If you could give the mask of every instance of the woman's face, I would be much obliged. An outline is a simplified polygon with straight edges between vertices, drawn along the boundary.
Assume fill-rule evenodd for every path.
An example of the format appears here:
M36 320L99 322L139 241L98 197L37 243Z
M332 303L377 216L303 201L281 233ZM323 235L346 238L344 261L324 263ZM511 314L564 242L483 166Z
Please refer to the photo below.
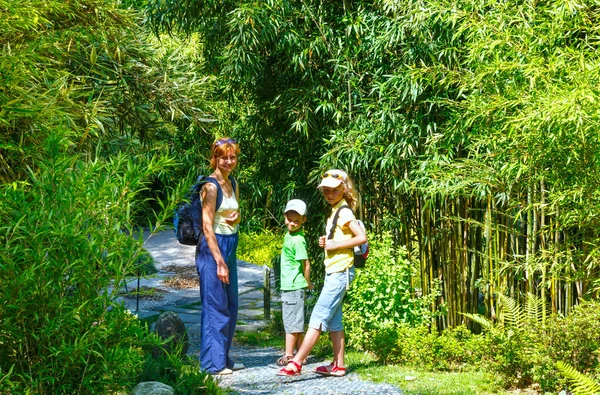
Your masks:
M223 172L230 173L236 167L237 163L237 156L234 149L229 149L222 155L218 157L217 162L217 167Z
M343 197L344 191L344 186L345 185L341 184L339 186L335 188L323 186L321 189L325 199L331 206L335 206Z

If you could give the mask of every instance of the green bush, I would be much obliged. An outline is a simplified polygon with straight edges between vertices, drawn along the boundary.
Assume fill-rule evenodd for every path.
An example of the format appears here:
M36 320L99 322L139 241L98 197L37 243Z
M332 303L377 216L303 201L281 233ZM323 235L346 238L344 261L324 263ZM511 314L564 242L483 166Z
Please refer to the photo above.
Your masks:
M379 235L369 235L370 254L365 268L356 270L357 275L347 295L344 307L344 315L348 344L352 347L363 350L369 342L373 331L381 330L386 334L388 329L400 324L408 324L412 326L418 326L424 323L430 323L439 312L432 312L430 308L434 299L438 296L437 291L424 297L419 296L419 291L412 285L412 279L416 272L416 266L408 260L406 250L402 247L394 247L390 233Z
M548 319L545 327L532 334L537 340L528 345L528 356L533 362L528 373L534 382L538 383L543 391L556 391L565 385L565 378L557 373L555 363L559 361L567 363L575 369L596 378L600 372L600 305L599 301L583 301L565 317L554 315Z
M266 265L273 268L272 260L276 257L280 255L283 239L283 235L279 235L266 231L261 232L253 232L248 234L244 233L240 233L239 242L237 253L237 257L242 260L258 265Z
M462 370L468 364L473 361L472 343L471 339L479 335L474 335L464 326L446 330L439 334L435 330L431 332L429 328L423 325L415 327L405 324L385 324L370 334L371 338L366 343L367 349L375 354L382 363L389 364L400 364L406 366L412 366L433 371L441 370L448 371Z
M557 373L555 366L556 361L567 362L583 372L590 374L598 373L600 365L600 315L597 302L583 302L566 317L552 315L544 323L531 321L521 325L494 325L487 329L482 337L478 337L477 344L469 347L485 369L496 372L503 380L506 387L516 387L539 386L540 390L547 392L556 392L565 385L565 379Z
M568 316L564 317L554 317L548 326L545 345L548 351L548 354L554 356L555 360L567 362L573 367L579 371L584 372L588 372L600 369L600 301L584 301L580 305L576 306Z
M143 346L147 341L147 330L120 305L114 302L117 290L112 285L121 283L127 273L131 273L142 251L142 240L131 237L132 230L128 224L137 191L143 190L149 175L170 165L171 161L141 160L135 162L119 156L108 163L101 162L85 163L78 158L60 154L62 138L58 137L47 142L46 162L39 164L40 172L30 173L28 179L20 183L0 186L0 296L0 307L0 393L68 394L73 393L107 393L131 387L144 362ZM165 206L165 213L172 209Z
M158 381L172 387L177 395L194 395L209 394L213 395L225 393L215 382L210 374L200 370L198 359L185 355L182 359L177 351L173 353L163 353L160 357L156 358L152 357L150 353L146 354L146 359L142 372L139 376L137 381L141 382L146 381Z
M535 382L532 369L540 358L539 351L540 343L535 331L527 327L523 329L511 328L493 327L484 334L484 338L480 344L482 347L481 351L484 355L489 357L486 361L487 368L495 372L501 376L504 382L506 387L513 387L522 388L527 387Z

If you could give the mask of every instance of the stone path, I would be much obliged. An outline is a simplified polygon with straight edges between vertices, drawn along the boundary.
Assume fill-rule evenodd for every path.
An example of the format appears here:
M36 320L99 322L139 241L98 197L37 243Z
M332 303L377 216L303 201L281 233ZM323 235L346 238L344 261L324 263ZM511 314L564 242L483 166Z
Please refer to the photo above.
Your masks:
M278 394L285 395L308 394L330 395L337 394L402 394L401 390L389 384L378 384L360 379L357 374L350 372L344 378L322 377L312 372L318 366L326 362L309 359L309 364L303 367L303 374L291 378L275 376L279 367L274 363L284 350L272 348L255 348L238 345L234 343L231 354L234 360L244 363L246 368L231 375L217 378L220 386L228 389L234 394ZM140 279L140 287L150 288L161 294L161 298L141 298L138 302L132 297L123 299L128 308L142 317L157 315L164 311L172 311L177 313L185 323L190 341L189 354L198 357L200 338L200 314L201 306L198 287L183 289L176 289L165 285L164 280L175 273L164 270L173 267L188 269L194 265L194 247L181 245L176 240L172 231L163 231L146 239L145 246L156 262L158 273L154 278ZM238 260L239 299L240 305L238 324L238 330L260 330L266 326L263 307L264 297L263 291L264 268ZM137 288L137 279L132 279L127 285L129 290ZM278 309L279 301L273 296L272 308Z

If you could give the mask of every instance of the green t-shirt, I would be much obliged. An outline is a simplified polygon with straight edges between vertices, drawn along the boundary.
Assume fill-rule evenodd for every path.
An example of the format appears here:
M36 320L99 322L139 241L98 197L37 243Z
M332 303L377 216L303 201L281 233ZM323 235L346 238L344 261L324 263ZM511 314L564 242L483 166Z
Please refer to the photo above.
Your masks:
M281 254L281 267L280 284L281 290L289 291L306 288L308 285L303 273L303 262L308 259L307 247L304 235L302 231L298 231L293 234L287 233L284 238Z

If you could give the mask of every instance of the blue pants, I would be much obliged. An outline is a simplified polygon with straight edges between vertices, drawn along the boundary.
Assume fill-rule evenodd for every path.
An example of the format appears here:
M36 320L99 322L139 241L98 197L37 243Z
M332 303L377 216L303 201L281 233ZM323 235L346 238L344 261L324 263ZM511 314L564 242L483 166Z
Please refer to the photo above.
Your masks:
M214 374L226 367L233 368L233 362L229 357L229 352L232 344L238 313L238 284L236 251L238 243L238 233L231 235L216 234L217 241L222 255L229 269L229 284L222 283L217 276L217 268L216 263L209 249L205 238L201 236L201 240L196 250L196 266L200 281L200 294L202 303L201 322L201 336L200 359L201 369Z

